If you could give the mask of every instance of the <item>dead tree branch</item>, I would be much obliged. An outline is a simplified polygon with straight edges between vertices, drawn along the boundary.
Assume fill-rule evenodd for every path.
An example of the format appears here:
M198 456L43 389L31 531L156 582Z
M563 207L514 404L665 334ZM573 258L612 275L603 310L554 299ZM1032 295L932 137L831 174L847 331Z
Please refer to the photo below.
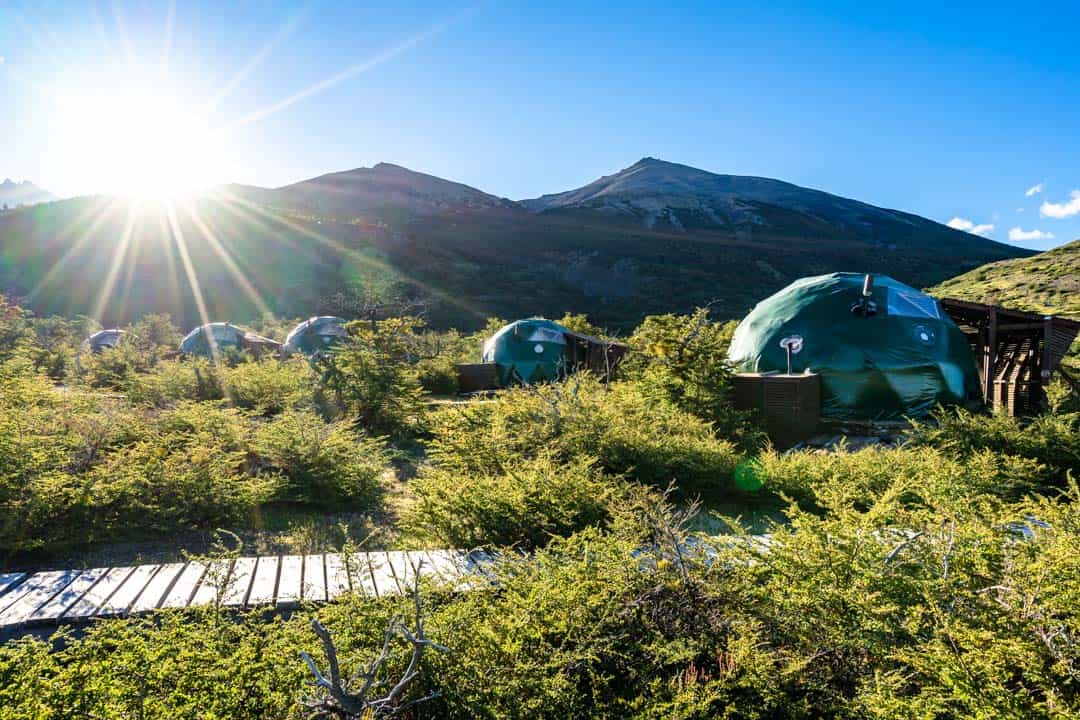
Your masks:
M335 717L345 719L361 718L373 720L398 717L408 708L439 696L437 691L421 697L405 700L406 690L419 675L422 655L428 648L447 653L449 649L426 638L419 585L421 563L413 566L414 583L411 590L414 615L411 629L399 615L389 619L380 653L348 680L342 678L336 647L328 630L319 623L317 619L312 619L312 627L322 642L327 659L328 678L307 652L302 652L301 657L314 677L315 695L301 701L311 718ZM381 672L385 663L393 657L392 646L396 637L402 637L411 647L409 660L399 679L391 685L391 678L383 678ZM374 692L389 685L390 689L381 697L368 697Z

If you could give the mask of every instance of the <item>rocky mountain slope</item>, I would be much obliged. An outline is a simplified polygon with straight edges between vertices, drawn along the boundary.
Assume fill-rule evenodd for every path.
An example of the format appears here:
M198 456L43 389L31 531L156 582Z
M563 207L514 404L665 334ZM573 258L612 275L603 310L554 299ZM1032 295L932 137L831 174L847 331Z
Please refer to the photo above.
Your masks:
M840 270L885 273L916 286L934 285L958 272L1031 252L976 237L910 214L880 208L774 180L717 175L648 158L619 173L574 191L518 203L460 184L388 164L331 174L276 189L232 185L168 212L109 198L79 198L22 209L0 215L0 291L22 297L35 311L101 315L106 324L122 322L146 312L172 312L186 326L199 321L193 289L197 284L213 319L240 321L266 311L293 317L318 312L321 299L345 289L382 292L389 287L431 299L431 322L465 328L480 326L487 316L515 317L584 312L612 329L629 329L646 314L687 311L710 301L719 316L740 317L759 299L801 276Z
M532 212L591 215L653 228L665 228L677 231L712 230L749 238L772 231L812 240L824 235L829 240L848 238L897 251L941 243L952 251L968 247L977 253L988 251L987 242L965 233L945 232L940 224L909 213L883 208L770 178L715 174L700 169L647 157L613 175L605 176L574 190L521 201ZM1010 250L999 246L1008 257Z
M391 208L419 214L429 214L456 209L491 209L517 207L512 201L493 196L469 186L414 171L389 163L379 163L373 167L328 174L275 189L236 185L227 186L225 190L245 199L269 206L309 213L314 216L350 220L363 214Z

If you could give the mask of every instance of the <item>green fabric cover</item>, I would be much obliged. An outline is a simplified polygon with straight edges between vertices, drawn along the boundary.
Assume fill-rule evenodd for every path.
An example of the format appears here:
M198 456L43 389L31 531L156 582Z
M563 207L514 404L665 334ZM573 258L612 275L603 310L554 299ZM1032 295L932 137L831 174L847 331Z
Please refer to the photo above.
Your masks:
M532 318L513 322L503 327L485 342L483 350L483 362L496 362L500 385L505 386L520 382L528 384L553 381L564 375L567 367L567 346L564 334L569 330L555 322L541 318Z
M843 420L880 420L925 416L937 403L975 405L982 399L974 360L967 339L934 299L887 276L875 275L871 298L876 313L862 317L851 309L861 301L864 275L856 273L837 273L800 279L759 303L736 328L728 358L743 372L787 372L787 356L781 340L800 336L803 349L792 357L792 373L811 371L821 375L822 393L822 417Z
M332 316L320 316L310 318L298 324L287 336L284 345L284 351L288 354L295 352L300 352L309 357L326 351L346 337L347 333L344 328L346 321L340 317Z
M183 354L192 354L207 357L213 357L208 336L212 333L219 351L228 348L238 347L245 333L243 329L225 322L217 322L203 325L195 328L184 337L180 344L179 349Z

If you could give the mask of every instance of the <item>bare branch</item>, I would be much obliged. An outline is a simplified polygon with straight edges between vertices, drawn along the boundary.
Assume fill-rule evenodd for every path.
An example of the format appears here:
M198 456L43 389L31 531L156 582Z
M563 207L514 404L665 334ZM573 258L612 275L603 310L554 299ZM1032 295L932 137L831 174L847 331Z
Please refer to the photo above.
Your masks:
M322 641L328 661L329 679L322 673L312 658L304 651L301 657L315 678L316 696L300 701L312 717L364 718L372 720L399 716L403 711L419 703L438 697L438 692L410 700L403 699L408 687L420 674L419 666L423 652L429 647L440 652L449 652L447 648L428 639L425 634L423 611L420 594L420 577L421 562L413 565L413 585L411 589L414 610L413 629L407 627L399 616L392 617L388 622L380 652L364 669L360 670L348 681L342 682L336 648L328 631L316 620L312 619L312 627ZM369 693L390 683L389 678L380 679L380 670L390 657L394 637L402 637L412 648L405 670L383 697L369 698ZM363 681L355 692L351 687L359 680Z

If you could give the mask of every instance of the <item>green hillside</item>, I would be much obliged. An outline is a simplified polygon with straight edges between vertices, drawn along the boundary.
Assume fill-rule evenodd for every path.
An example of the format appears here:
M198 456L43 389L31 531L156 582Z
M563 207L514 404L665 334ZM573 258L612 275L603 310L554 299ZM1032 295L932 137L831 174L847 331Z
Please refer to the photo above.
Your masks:
M1019 258L991 263L948 280L930 289L935 296L990 303L1036 312L1080 318L1080 239L1029 258Z

